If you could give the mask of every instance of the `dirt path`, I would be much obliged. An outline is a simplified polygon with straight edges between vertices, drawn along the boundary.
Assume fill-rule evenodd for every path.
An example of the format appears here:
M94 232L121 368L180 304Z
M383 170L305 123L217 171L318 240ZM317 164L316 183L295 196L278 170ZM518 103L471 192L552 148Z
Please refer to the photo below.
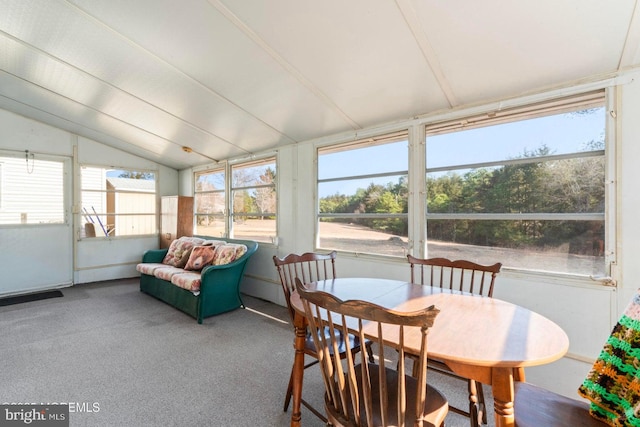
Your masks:
M559 249L545 250L525 250L487 247L435 241L428 241L429 257L443 257L451 259L465 259L485 264L502 262L504 266L534 270L554 271L568 273L600 275L604 273L604 259L600 257L563 253ZM407 253L407 238L376 231L362 225L330 222L320 222L320 248L405 257ZM236 225L235 234L237 238L255 239L272 233L275 228L275 221L248 220L243 223ZM198 234L209 235L206 227L198 226Z

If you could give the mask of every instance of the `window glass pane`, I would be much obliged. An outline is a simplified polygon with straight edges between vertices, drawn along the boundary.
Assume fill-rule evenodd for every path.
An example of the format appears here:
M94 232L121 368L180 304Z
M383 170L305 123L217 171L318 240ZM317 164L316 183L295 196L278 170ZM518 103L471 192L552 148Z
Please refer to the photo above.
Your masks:
M407 175L396 175L381 178L355 179L336 182L318 183L320 198L320 213L407 213Z
M224 237L226 234L225 220L224 216L208 215L196 215L196 227L197 231L196 234L207 236L218 237Z
M195 192L220 191L224 191L225 187L225 174L224 170L220 170L222 171L217 171L201 173L197 173L196 175Z
M233 177L232 187L249 187L274 183L275 177L275 161L269 161L267 162L261 162L257 164L243 165L238 165L233 167L232 179Z
M233 228L234 234L234 238L241 239L246 239L272 243L276 235L276 220L274 216L268 217L266 216L261 218L249 217L239 215L234 217L234 223Z
M427 257L442 257L452 259L466 259L477 263L488 264L500 262L509 267L545 271L554 271L566 273L604 275L604 229L602 221L508 221L492 220L484 221L462 220L428 220L427 225Z
M427 147L427 169L458 165L472 164L551 154L555 155L604 149L604 138L605 120L604 107L548 116L490 126L465 130L429 137Z
M194 192L195 214L196 219L195 224L195 234L217 237L222 237L226 235L225 218L224 219L226 205L225 194L225 169L203 172L195 174L195 187Z
M277 235L276 224L277 207L276 186L276 167L275 158L271 158L249 163L234 165L232 169L232 190L231 195L233 228L232 229L233 238L243 238L272 243Z
M115 236L153 234L155 230L156 219L155 214L145 215L126 215L104 214L96 215L92 213L90 214L84 214L85 221L85 233L87 232L87 228L86 224L90 223L96 236ZM86 234L84 237L93 237Z
M581 274L606 274L604 254L605 182L605 108L592 108L584 110L438 135L427 135L427 237L428 255L468 259L484 263L502 262L507 267ZM501 214L514 215L537 215L533 218L494 217ZM474 169L458 167L470 164L480 164ZM450 220L447 215L464 215ZM480 162L492 162L485 167Z
M155 173L107 168L86 166L81 168L81 183L82 215L85 225L83 229L86 237L91 237L91 230L95 230L95 236L124 236L154 234L157 232L156 219L156 190Z
M397 142L378 145L357 147L335 152L329 151L318 157L318 180L337 178L347 176L355 176L402 171L406 171L408 167L408 141L405 139Z
M427 209L430 213L604 213L605 198L604 185L604 156L597 157L577 158L522 164L515 164L495 167L427 174Z
M405 256L408 237L407 215L408 209L408 141L405 136L404 140L372 145L367 141L342 148L322 148L318 150L318 191L319 198L318 215L320 221L318 230L319 236L318 243L320 248L394 256Z
M225 208L225 200L224 193L215 192L217 193L204 193L196 194L196 212L199 214L224 214Z
M64 163L60 161L39 160L30 158L26 163L24 157L0 157L0 224L57 224L65 222L64 196Z
M233 207L234 215L245 214L255 214L254 216L262 217L269 214L274 215L276 208L275 188L271 187L266 187L262 188L237 190L233 192Z
M369 219L356 219L346 222L323 218L319 221L320 247L322 248L353 252L405 257L407 253L407 218L399 218L375 220ZM381 225L384 231L379 231Z

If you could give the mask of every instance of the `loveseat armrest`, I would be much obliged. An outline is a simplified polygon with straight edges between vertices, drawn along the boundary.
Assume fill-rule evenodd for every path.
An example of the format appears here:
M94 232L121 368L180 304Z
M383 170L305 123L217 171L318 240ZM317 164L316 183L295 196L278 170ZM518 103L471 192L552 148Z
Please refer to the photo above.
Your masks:
M240 241L236 240L232 243L244 243L247 247L247 252L240 258L228 264L222 265L214 265L206 267L202 270L201 275L200 295L201 311L198 318L200 324L202 318L228 311L244 306L240 293L240 284L247 261L256 250L258 246L257 242L253 241Z
M148 250L143 254L142 261L144 263L162 263L162 262L168 251L168 249L151 249L153 250Z
M241 257L228 264L218 265L210 265L204 268L201 273L202 279L202 283L209 282L208 278L221 277L225 277L225 279L232 279L232 282L239 282L242 276L246 264L249 258L257 251L258 243L254 241L240 240L234 240L228 239L229 243L244 244L247 246L247 252Z

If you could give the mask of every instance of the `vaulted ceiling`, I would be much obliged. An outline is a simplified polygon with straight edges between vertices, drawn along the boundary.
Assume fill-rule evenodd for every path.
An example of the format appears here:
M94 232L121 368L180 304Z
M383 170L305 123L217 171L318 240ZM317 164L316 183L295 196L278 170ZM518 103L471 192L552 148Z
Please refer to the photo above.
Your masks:
M461 106L512 97L618 73L640 64L640 11L635 0L539 0L533 1L409 0L0 0L0 107L178 169L251 154L294 143Z

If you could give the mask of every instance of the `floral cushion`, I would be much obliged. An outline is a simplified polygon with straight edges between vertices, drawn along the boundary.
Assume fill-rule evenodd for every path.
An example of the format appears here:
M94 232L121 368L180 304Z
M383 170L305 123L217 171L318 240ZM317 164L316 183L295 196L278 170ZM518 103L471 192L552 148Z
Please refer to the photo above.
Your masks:
M235 259L239 259L240 258L247 252L247 248L246 245L240 244L235 244L236 248L236 255Z
M166 266L160 268L154 269L153 275L157 278L168 281L171 281L172 276L176 274L184 273L186 271L181 268L173 267L164 265Z
M184 273L174 274L171 278L171 283L176 286L194 292L200 291L201 281L201 276L199 272L182 272Z
M189 259L190 252L194 246L202 244L201 243L205 240L200 238L183 236L173 241L170 246L168 251L163 260L162 263L172 266L183 268Z
M213 262L216 246L210 245L205 246L198 246L194 247L190 254L189 259L185 266L185 270L200 270L205 267L209 265Z
M136 265L136 270L139 272L143 274L152 275L157 268L167 267L167 265L166 264L156 263L141 263Z
M212 264L215 265L222 265L230 263L240 257L246 253L247 249L246 245L226 243L228 244L217 246Z

